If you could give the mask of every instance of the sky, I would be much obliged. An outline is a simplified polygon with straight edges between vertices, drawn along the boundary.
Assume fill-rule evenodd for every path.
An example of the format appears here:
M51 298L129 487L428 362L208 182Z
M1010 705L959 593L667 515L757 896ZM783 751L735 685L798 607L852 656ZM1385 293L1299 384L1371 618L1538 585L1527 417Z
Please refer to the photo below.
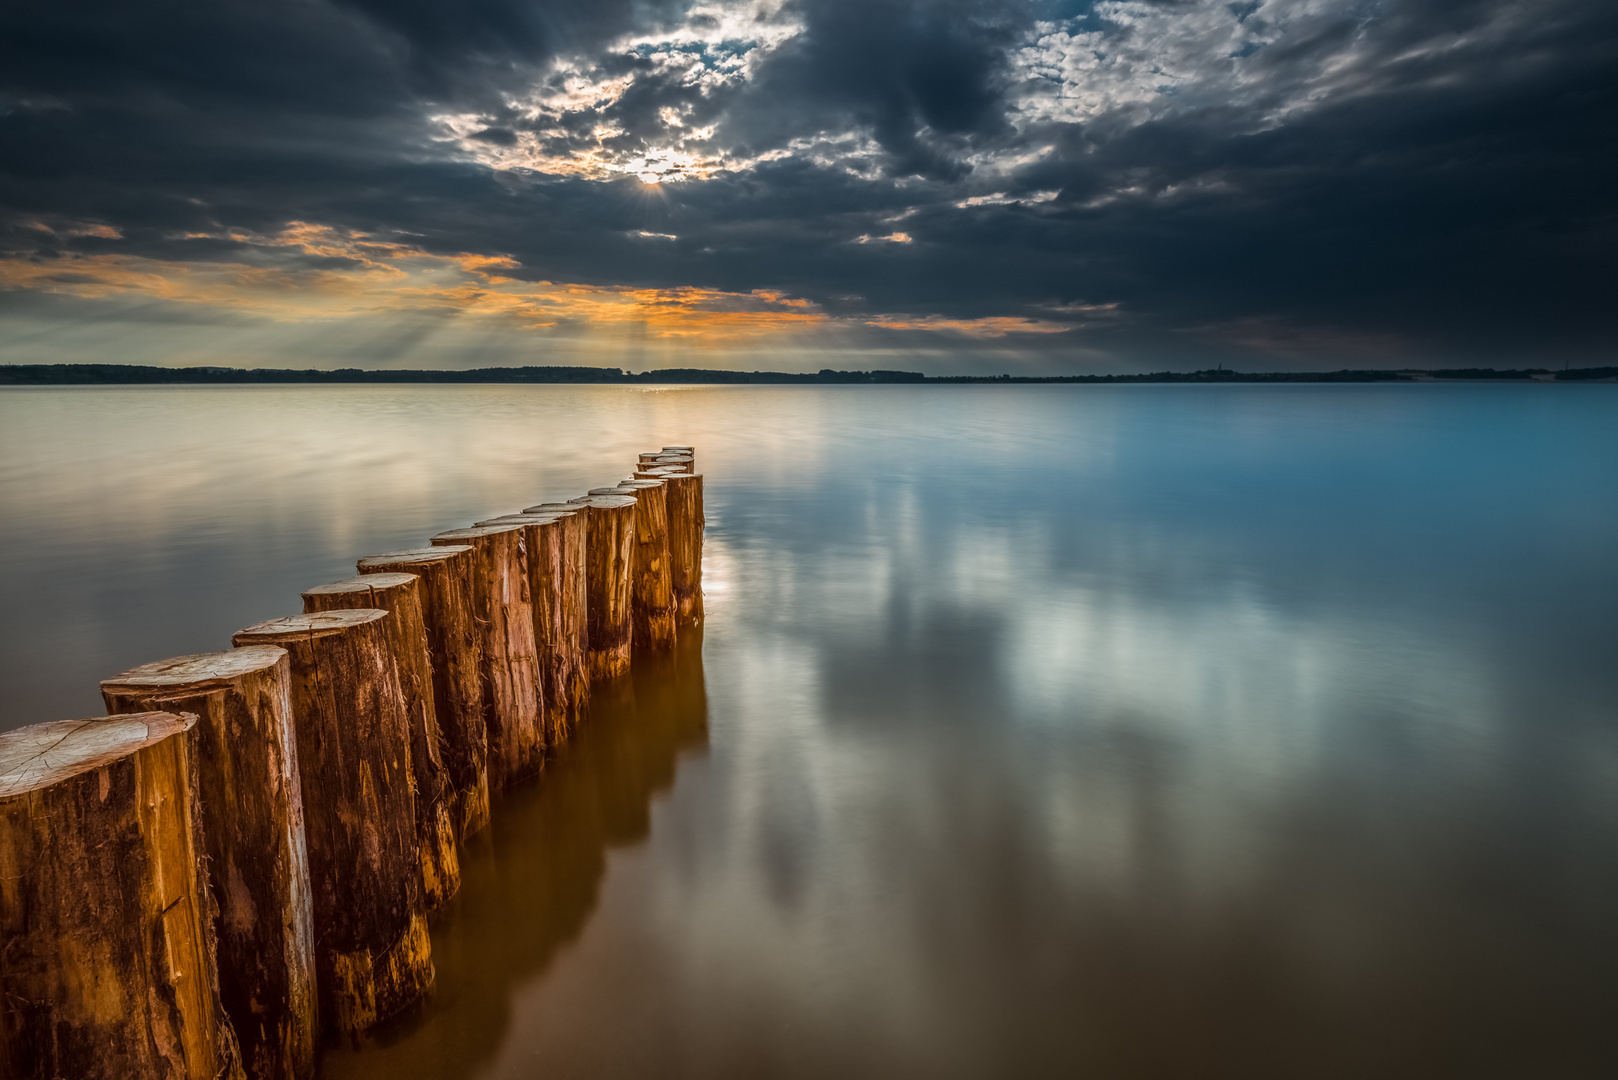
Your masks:
M1234 366L1252 370L1613 364L1618 344L1618 5L1608 0L1140 0L1013 2L966 0L564 0L299 0L132 4L73 1L0 7L0 362L444 369L533 363L749 369L889 368L940 373L1053 374Z

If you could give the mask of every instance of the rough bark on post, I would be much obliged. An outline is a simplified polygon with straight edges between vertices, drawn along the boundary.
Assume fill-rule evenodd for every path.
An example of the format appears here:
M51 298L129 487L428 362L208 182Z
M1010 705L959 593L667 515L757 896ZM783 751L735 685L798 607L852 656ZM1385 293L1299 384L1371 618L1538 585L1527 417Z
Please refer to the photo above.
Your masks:
M701 474L678 473L657 476L665 483L668 505L671 568L679 622L685 624L701 618L703 610L701 582L703 532L705 523L703 508L703 479Z
M637 501L630 495L590 495L571 501L571 505L586 507L586 554L588 670L591 682L612 678L629 671L633 630L631 611L632 563Z
M510 524L454 530L431 538L433 546L462 545L473 547L473 612L482 634L484 690L484 716L487 733L490 785L497 788L538 771L543 765L544 753L541 687L534 637L526 548L522 524Z
M361 575L410 572L421 579L423 609L431 660L434 709L442 739L440 751L452 795L452 817L458 836L464 839L485 827L489 820L489 790L487 772L487 740L483 704L482 646L473 611L473 548L466 546L442 546L381 554L360 559L356 565Z
M389 626L409 723L417 846L420 865L422 909L433 912L455 895L461 882L456 829L451 814L452 791L441 753L442 744L432 683L432 665L422 600L421 579L413 573L396 572L363 575L310 589L302 593L305 613L370 607L390 611Z
M243 1077L233 1032L219 999L212 911L202 847L194 715L149 712L112 717L51 722L0 734L0 1010L0 1074L11 1080L209 1080Z
M559 676L565 688L569 730L575 730L582 723L589 694L588 650L587 513L573 504L543 504L525 509L523 514L542 513L556 516L556 549L547 553L552 567L547 579L555 584L555 594L545 597L554 614L551 621L554 637L541 645L556 651Z
M632 611L634 648L640 650L664 650L673 646L676 635L677 604L674 597L669 542L669 518L666 486L662 479L636 479L621 482L618 489L636 497L636 535L633 558Z
M310 883L287 654L277 646L255 646L146 664L100 683L108 711L119 715L163 711L198 715L192 738L197 750L201 812L212 896L219 913L217 928L221 999L236 1032L247 1074L257 1080L300 1080L314 1076L318 1027Z
M579 516L575 510L511 515L478 523L482 525L519 523L525 526L535 640L541 678L545 742L551 751L566 741L577 720L574 704L575 683L582 678L582 655L571 649L565 627L570 615L576 622L578 615L565 610L565 604L573 598L567 587L570 582L565 556L565 534L572 528L571 519Z
M410 1006L428 992L434 977L427 926L421 904L408 718L393 650L389 613L379 609L349 609L281 618L258 624L233 635L237 646L272 644L286 648L290 659L293 712L309 851L320 1006L324 1022L342 1032L361 1032Z

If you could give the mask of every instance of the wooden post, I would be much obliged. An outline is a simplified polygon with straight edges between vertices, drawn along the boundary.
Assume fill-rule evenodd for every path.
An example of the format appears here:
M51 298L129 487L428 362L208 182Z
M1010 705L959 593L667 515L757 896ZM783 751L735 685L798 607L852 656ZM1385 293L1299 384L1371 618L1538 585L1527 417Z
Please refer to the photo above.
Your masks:
M479 526L513 523L525 525L535 641L541 675L545 741L549 751L563 744L578 722L578 707L583 701L583 651L576 646L583 617L583 598L576 585L582 582L583 566L573 569L567 559L567 533L582 529L583 518L576 510L539 513L525 513L479 522Z
M524 514L541 513L558 518L554 530L556 547L544 553L549 570L545 578L554 586L554 594L545 594L545 600L552 613L548 620L551 636L539 644L556 652L558 676L565 688L569 730L575 730L583 722L589 691L588 647L587 536L587 513L574 504L539 504L524 510Z
M431 660L434 709L442 739L441 756L452 794L452 819L462 839L486 827L489 819L489 790L487 772L487 739L483 706L482 645L473 614L473 548L469 546L441 546L369 556L358 561L359 574L412 573L421 579L423 609Z
M631 607L632 568L636 501L631 495L588 495L570 502L586 508L586 550L588 670L591 683L624 674L629 669L633 634Z
M393 615L384 624L389 626L409 723L417 850L420 867L421 900L424 911L435 911L455 895L461 885L456 826L451 817L452 790L441 753L442 740L436 712L431 659L422 600L421 578L412 573L394 572L369 574L313 588L302 593L305 613L360 608L383 609Z
M482 632L485 726L487 731L490 785L498 788L542 769L544 756L541 683L535 646L524 525L511 524L454 530L432 537L431 544L474 547L473 593L475 618Z
M621 482L617 488L637 498L632 595L633 643L637 650L662 650L672 647L676 634L677 603L674 596L669 544L669 517L665 482L660 479L636 479Z
M655 466L671 466L679 468L683 472L694 472L694 455L682 454L654 453L656 454L640 454L639 467L643 468Z
M94 719L60 721L0 733L0 1074L11 1080L203 1080L243 1076L234 1036L219 999L212 911L204 869L193 715L152 712Z
M545 625L548 615L541 564L545 561L543 548L549 538L542 536L542 526L554 520L550 515L512 514L476 522L475 527L516 525L522 527L523 567L526 573L528 606L533 628L533 639L539 690L539 724L541 741L546 752L552 751L566 739L566 704L557 681L551 653L545 646Z
M667 493L670 558L678 621L683 625L700 619L703 611L701 580L702 541L705 522L703 510L703 479L701 474L659 472L646 477L663 481ZM642 477L643 470L636 473L638 479Z
M278 644L289 652L294 725L303 787L313 902L316 965L322 1016L340 1032L361 1032L410 1006L429 990L434 976L427 925L421 908L408 718L385 610L349 609L269 620L234 634L236 646Z
M197 750L201 810L212 897L219 912L217 929L221 1000L237 1034L246 1071L257 1080L304 1080L315 1074L318 1025L310 879L290 691L290 670L286 651L276 646L257 646L146 664L100 683L109 712L133 715L158 710L199 716L192 738Z
M690 456L692 459L686 471L695 472L694 463L695 448L691 446L666 446L661 449L664 454L683 455Z

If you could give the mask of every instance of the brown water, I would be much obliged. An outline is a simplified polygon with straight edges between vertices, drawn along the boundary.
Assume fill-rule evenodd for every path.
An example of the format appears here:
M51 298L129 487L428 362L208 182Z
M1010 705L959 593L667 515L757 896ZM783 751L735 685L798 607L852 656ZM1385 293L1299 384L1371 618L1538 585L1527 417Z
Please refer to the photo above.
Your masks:
M1618 1074L1618 663L1618 387L1393 386L1379 387L368 388L23 390L0 392L0 587L0 726L97 712L96 679L148 659L225 646L230 630L297 609L298 589L349 574L355 556L418 542L432 532L618 479L637 449L696 443L709 497L704 637L597 694L590 727L533 785L506 794L489 835L467 853L463 894L435 932L436 996L378 1044L327 1053L328 1078L645 1076L1606 1077Z

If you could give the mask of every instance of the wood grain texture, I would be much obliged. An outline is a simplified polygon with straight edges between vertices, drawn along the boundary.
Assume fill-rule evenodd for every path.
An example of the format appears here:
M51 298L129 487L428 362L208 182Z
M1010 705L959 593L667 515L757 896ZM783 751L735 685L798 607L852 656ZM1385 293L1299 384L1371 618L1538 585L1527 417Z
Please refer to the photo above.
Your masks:
M664 455L688 456L691 460L686 463L683 471L695 473L695 447L689 446L666 446L661 449Z
M305 613L353 608L376 608L390 612L389 625L409 722L417 845L421 874L421 899L424 910L431 912L446 904L460 888L457 826L452 820L453 794L442 756L442 741L436 710L430 649L423 608L421 578L413 573L395 572L362 575L310 589L302 593Z
M665 481L658 479L637 479L621 482L618 488L637 498L635 539L632 566L632 600L633 646L635 650L662 651L672 647L676 637L677 605L673 589L667 493Z
M475 621L482 633L484 714L488 746L490 787L501 787L541 770L544 759L542 685L535 643L524 527L520 523L455 530L432 537L431 544L473 546L473 605Z
M237 646L276 644L289 652L294 725L305 800L320 1006L325 1023L341 1032L362 1032L416 1002L430 989L434 975L420 897L409 721L393 648L389 613L380 609L349 609L270 620L235 634Z
M505 523L521 523L525 528L535 640L541 678L545 741L549 752L563 744L577 723L583 680L583 653L579 647L583 613L583 598L576 585L582 579L583 567L570 564L567 537L583 525L582 518L576 510L518 514L477 523L481 526Z
M219 998L212 907L204 869L194 715L149 712L114 717L54 722L0 734L0 940L5 944L0 973L0 1074L11 1080L210 1080L243 1077L235 1037Z
M683 624L699 620L703 613L701 576L702 570L702 546L705 521L703 506L703 479L701 474L671 474L660 477L666 485L669 517L671 570L677 609L677 620Z
M643 453L639 455L639 468L646 468L663 466L676 468L685 473L694 473L694 454L688 454L661 452Z
M554 526L555 546L545 552L555 593L544 597L553 614L549 619L550 637L539 643L557 654L557 677L565 692L568 728L573 732L583 722L589 695L587 549L588 512L575 505L550 503L527 508L524 513L543 513L557 517L558 524Z
M631 599L636 500L631 496L610 494L585 496L570 503L586 509L587 669L591 683L625 674L630 667L633 632Z
M421 579L423 610L431 659L433 700L441 738L440 754L451 790L452 817L458 836L464 839L485 827L489 820L489 793L487 767L487 736L483 704L482 639L474 616L473 593L474 548L467 546L448 545L374 555L358 560L359 574L412 573Z
M310 882L286 651L276 646L255 646L224 652L182 657L144 665L101 682L102 695L111 714L132 714L159 711L194 714L203 829L213 899L219 913L217 929L221 998L239 1040L247 1074L260 1080L309 1078L315 1074L318 1022Z

